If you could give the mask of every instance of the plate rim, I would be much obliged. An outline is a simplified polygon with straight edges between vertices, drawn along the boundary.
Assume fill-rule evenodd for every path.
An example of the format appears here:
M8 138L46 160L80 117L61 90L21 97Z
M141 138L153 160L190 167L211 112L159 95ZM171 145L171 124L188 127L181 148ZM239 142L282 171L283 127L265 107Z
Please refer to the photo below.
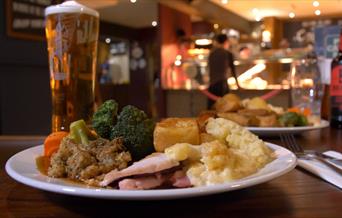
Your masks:
M307 126L289 127L246 127L249 131L268 132L301 132L313 130L316 130L328 127L330 123L329 122L329 121L322 119L321 122L321 124L317 126Z
M37 149L42 149L43 145L34 146L16 153L7 160L5 167L6 172L10 177L18 182L31 187L46 191L62 194L85 197L106 199L129 200L159 200L176 199L194 197L214 194L226 192L245 188L266 182L281 176L289 172L297 166L297 158L292 152L285 148L275 144L267 142L264 143L273 150L284 150L289 156L288 164L284 168L268 173L265 175L249 178L247 177L222 184L198 187L187 188L169 189L143 190L122 190L98 188L91 188L72 186L68 186L61 184L51 183L47 181L41 181L21 174L11 167L15 159L28 152ZM40 174L38 170L36 169L40 176L45 176ZM49 178L53 180L59 180L57 179ZM249 176L255 175L253 174Z

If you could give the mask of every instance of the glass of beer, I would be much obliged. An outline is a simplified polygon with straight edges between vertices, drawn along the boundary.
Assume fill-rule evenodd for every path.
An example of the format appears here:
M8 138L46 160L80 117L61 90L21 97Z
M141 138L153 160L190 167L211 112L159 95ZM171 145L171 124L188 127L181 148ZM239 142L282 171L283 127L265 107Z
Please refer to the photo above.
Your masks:
M99 16L98 12L74 1L67 1L59 5L50 6L45 9L46 25L46 32L48 51L50 78L50 84L52 95L52 132L63 130L68 131L70 122L80 119L84 119L89 124L95 107L95 90L96 68L97 45L99 30Z

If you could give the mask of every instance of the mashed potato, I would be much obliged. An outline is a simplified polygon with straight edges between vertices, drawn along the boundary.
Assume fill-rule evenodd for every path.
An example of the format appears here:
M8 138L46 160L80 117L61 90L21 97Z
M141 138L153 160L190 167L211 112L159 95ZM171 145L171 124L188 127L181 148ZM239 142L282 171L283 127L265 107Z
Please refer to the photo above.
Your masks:
M251 161L255 162L257 168L263 167L264 165L272 160L272 151L266 146L264 142L255 135L245 128L239 125L232 121L221 118L214 119L212 117L208 122L206 128L206 132L221 140L226 142L225 143L239 155L244 155L250 158L250 162Z
M265 145L263 141L246 129L231 121L219 118L215 119L211 118L206 127L206 131L217 139L211 142L204 143L200 145L192 145L185 143L176 144L166 149L165 152L169 157L179 161L183 161L187 169L187 175L191 182L195 186L202 186L222 183L247 176L254 173L259 169L263 167L272 160L272 151Z

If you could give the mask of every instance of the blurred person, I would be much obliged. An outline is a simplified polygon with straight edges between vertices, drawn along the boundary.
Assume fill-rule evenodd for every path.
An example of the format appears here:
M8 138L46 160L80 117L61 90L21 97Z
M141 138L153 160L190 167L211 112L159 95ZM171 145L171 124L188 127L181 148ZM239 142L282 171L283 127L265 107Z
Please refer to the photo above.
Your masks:
M229 71L235 79L237 84L238 84L236 76L235 69L233 62L234 62L234 57L232 53L228 51L229 45L229 40L225 34L220 34L216 36L213 49L210 52L208 59L208 63L210 79L210 85L208 89L209 92L217 96L221 97L229 92L229 89L227 81L229 77ZM216 102L210 99L208 101L208 108L210 109L213 105Z
M239 51L239 55L241 59L249 59L251 55L252 52L250 48L246 46L244 46L240 48Z
M280 48L285 49L289 48L290 46L290 44L286 38L284 38L280 41L279 46Z

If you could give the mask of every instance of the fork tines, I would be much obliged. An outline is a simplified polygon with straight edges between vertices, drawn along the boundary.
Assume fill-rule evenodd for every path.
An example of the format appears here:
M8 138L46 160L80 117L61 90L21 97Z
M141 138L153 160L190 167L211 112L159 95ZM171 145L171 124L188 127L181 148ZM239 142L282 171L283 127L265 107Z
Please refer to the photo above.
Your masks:
M304 151L302 147L298 144L297 143L295 138L293 134L281 134L280 137L282 144L287 148L292 151L296 153L303 153Z

